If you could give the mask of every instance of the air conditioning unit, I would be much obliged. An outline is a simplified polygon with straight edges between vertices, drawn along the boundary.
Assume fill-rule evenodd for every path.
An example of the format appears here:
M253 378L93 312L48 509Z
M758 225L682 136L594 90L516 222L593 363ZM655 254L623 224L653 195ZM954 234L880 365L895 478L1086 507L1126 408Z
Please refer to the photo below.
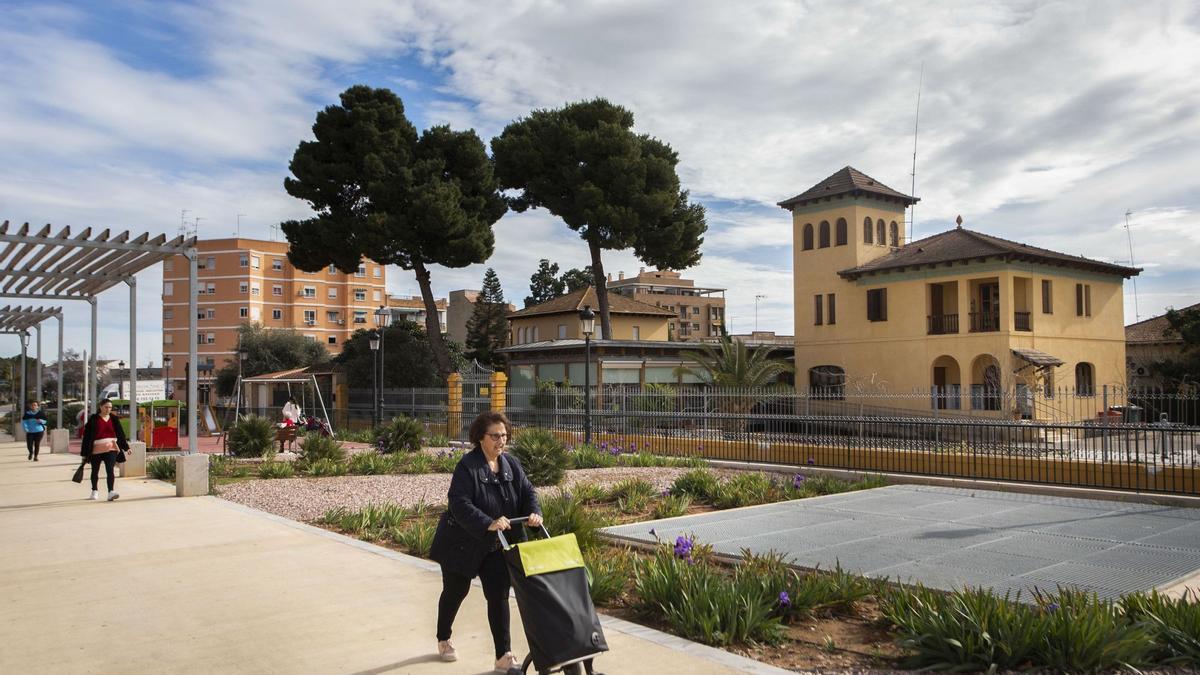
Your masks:
M316 321L314 320L307 320L304 322L306 326L314 326L316 325Z
M344 321L346 320L342 319L337 321L337 325L342 326L344 326L346 322Z

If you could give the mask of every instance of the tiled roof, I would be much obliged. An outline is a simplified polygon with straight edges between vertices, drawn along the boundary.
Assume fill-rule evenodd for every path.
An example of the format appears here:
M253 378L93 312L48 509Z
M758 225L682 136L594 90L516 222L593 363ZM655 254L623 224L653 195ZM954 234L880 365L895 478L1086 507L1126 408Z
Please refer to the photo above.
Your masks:
M1165 314L1125 326L1126 343L1169 343L1182 342L1182 337L1175 330L1171 328ZM1178 310L1180 311L1200 309L1200 302Z
M510 319L564 313L576 313L585 305L590 306L598 312L599 303L594 289L590 286L539 304L506 315ZM610 314L629 314L674 317L675 313L666 309L631 299L614 292L609 292L608 297Z
M1137 275L1142 269L1123 266L1065 254L1004 239L958 227L908 244L861 266L838 272L843 278L855 279L868 274L998 257L1008 261L1026 260L1052 265L1074 267L1100 273L1118 275L1128 278Z
M1013 353L1024 360L1036 366L1056 366L1063 365L1064 361L1058 358L1041 351L1034 349L1018 349L1012 349Z
M870 194L900 201L906 205L915 204L919 199L899 192L881 183L850 166L846 166L799 195L777 203L781 207L787 209L824 198L845 194Z

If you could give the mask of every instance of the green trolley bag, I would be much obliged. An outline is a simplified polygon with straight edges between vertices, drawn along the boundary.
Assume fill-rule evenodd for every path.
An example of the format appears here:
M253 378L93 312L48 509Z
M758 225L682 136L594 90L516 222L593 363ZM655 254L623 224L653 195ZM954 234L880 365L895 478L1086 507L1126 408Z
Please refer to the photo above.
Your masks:
M527 672L531 662L539 675L557 672L575 674L580 672L593 673L592 658L608 649L599 619L590 596L588 575L580 549L573 533L553 537L542 527L545 539L531 540L509 545L500 531L500 538L530 651L522 667L522 672ZM509 519L515 523L526 519Z

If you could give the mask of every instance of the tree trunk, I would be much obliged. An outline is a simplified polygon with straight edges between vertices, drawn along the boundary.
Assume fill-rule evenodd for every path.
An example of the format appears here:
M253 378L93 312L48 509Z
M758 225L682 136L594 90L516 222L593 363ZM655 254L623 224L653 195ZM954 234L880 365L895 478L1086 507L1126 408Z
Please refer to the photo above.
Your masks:
M589 240L588 243L591 256L591 265L593 273L594 287L599 305L598 309L601 327L600 339L613 339L611 327L606 281L606 277L601 259L601 252L598 245Z
M417 262L414 266L414 270L420 289L426 312L425 325L430 347L433 353L439 374L443 379L448 377L453 371L449 354L442 335L438 312L430 283L430 274L421 262Z

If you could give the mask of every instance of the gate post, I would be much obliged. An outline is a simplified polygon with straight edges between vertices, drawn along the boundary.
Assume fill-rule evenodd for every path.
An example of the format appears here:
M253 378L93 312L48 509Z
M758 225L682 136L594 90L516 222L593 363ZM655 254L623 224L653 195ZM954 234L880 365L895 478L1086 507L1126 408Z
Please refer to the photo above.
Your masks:
M447 437L457 437L461 431L463 406L463 380L462 375L456 372L450 374L447 379Z
M498 371L493 373L490 378L490 409L495 412L505 413L506 408L507 375L503 372Z

